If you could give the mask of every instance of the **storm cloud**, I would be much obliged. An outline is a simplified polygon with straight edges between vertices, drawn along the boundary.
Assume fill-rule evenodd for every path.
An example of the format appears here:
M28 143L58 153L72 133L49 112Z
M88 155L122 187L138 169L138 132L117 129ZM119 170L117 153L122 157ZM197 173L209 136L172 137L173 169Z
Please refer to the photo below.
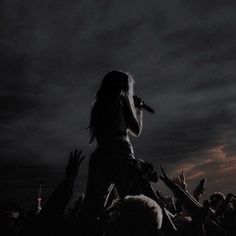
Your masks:
M1 141L0 153L1 177L1 188L6 198L15 192L19 193L19 199L24 199L24 193L34 199L38 181L44 180L46 196L63 176L64 167L69 152L76 146L84 150L88 157L94 146L88 146L89 136L88 132L89 114L94 96L104 74L111 69L119 69L130 72L136 80L135 89L156 111L156 115L144 114L144 127L142 135L133 141L136 155L154 163L157 169L162 162L172 174L176 174L183 169L187 171L189 185L193 184L202 177L207 176L209 180L209 192L217 190L225 192L235 190L236 152L235 144L236 112L236 68L235 64L236 40L236 5L234 1L188 1L152 0L144 2L139 0L127 1L55 0L40 1L34 0L6 0L1 2L1 67L0 105ZM82 167L77 192L83 191L86 180L87 159Z

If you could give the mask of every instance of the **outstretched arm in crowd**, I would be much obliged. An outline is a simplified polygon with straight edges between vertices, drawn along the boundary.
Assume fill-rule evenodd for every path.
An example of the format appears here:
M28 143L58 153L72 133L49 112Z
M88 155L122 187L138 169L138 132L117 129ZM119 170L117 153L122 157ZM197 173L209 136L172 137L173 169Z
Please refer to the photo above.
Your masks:
M161 168L163 176L160 176L160 177L163 181L172 191L180 203L185 209L192 218L198 218L199 220L199 216L201 216L203 212L203 207L186 189L186 185L184 177L184 173L182 173L182 177L177 182L177 179L175 177L174 180L170 179L170 178L166 173L166 172L162 166ZM185 186L185 188L182 187Z
M76 148L73 153L71 151L68 163L66 167L64 180L57 186L55 190L50 197L48 201L47 201L39 215L40 218L46 218L55 219L63 215L63 214L68 203L71 198L73 191L74 181L78 174L80 166L85 157L86 156L82 155L82 151L77 152L79 151Z

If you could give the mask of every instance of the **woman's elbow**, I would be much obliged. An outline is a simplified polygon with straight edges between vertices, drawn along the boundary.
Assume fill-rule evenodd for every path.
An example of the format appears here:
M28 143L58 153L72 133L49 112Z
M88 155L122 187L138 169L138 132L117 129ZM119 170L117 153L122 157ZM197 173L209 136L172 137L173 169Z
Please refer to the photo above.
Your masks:
M136 125L138 126L132 127L132 129L130 129L131 132L133 136L137 137L140 136L140 135L142 131L142 126L140 125Z

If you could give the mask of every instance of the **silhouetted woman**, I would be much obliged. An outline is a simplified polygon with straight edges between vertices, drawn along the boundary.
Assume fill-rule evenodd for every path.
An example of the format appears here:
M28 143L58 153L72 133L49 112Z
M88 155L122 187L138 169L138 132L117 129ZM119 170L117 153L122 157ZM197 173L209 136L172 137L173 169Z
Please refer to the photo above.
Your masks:
M112 183L114 183L118 193L121 198L128 194L135 177L135 171L132 165L134 158L134 154L131 142L128 135L137 136L141 133L142 127L142 109L141 111L142 100L133 96L134 85L134 81L131 75L125 72L119 71L110 71L103 78L101 86L96 95L96 98L91 113L90 127L91 137L91 142L96 141L97 147L95 151L91 156L89 164L89 171L85 202L90 210L91 209L90 215L98 216L103 209L108 190Z

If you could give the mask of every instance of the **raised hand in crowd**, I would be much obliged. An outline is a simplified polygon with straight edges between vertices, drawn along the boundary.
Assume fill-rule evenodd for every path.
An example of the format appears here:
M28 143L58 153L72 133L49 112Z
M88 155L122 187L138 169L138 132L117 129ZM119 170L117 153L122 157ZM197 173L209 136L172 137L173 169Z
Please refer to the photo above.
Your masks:
M204 179L201 179L199 183L193 191L193 195L196 200L199 201L202 194L203 195L205 192L206 188L205 186L206 182L206 178L202 178Z
M71 178L73 179L77 177L81 163L82 163L85 157L85 155L82 155L82 150L78 151L78 149L75 149L74 151L70 153L70 155L68 163L66 167L65 173L66 177L67 178Z
M183 170L180 175L179 174L179 178L178 176L174 176L174 178L172 180L175 184L179 186L184 190L188 189L187 188L187 184L185 178L185 174Z
M161 169L162 175L159 176L162 181L172 190L178 187L178 186L167 174L165 168L164 170L164 166L161 166Z
M65 170L65 179L59 184L51 195L43 208L41 213L40 216L44 218L48 218L48 217L56 219L57 218L64 214L66 207L72 196L73 192L74 181L78 174L80 166L85 157L86 156L82 155L82 151L77 152L79 151L76 148L74 151L70 153L69 160Z

